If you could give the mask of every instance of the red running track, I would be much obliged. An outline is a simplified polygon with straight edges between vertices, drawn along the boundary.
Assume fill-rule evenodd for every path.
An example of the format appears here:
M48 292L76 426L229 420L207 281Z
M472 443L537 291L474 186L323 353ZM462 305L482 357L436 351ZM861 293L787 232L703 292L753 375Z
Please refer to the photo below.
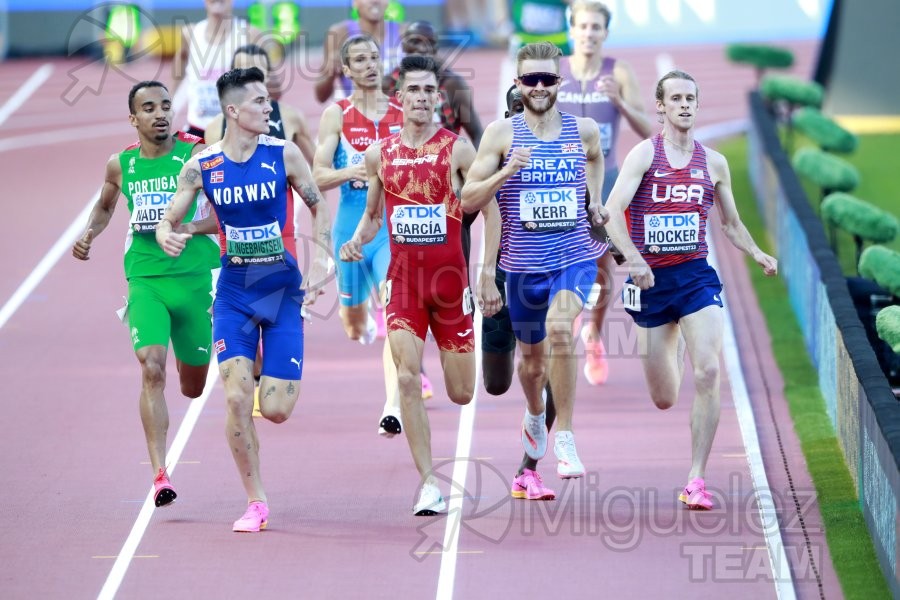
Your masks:
M522 453L517 432L523 401L517 382L503 398L477 394L470 454L454 463L461 410L446 401L435 349L426 350L427 367L439 393L429 403L434 451L445 490L462 508L436 520L411 517L417 479L404 439L382 440L374 434L383 399L379 351L346 340L338 323L334 291L317 304L317 317L307 329L307 367L299 404L286 424L259 423L264 476L272 510L269 530L260 535L233 535L229 525L243 510L244 495L223 441L223 397L218 382L204 404L172 477L180 498L171 508L155 511L123 574L117 597L393 598L598 597L652 598L686 592L694 597L764 598L776 595L728 377L722 377L722 418L707 477L720 506L710 514L684 511L675 497L690 467L688 380L678 407L662 413L651 406L633 349L629 321L618 305L609 312L607 338L613 361L610 383L597 389L578 381L576 423L580 453L589 470L587 478L562 485L548 460L541 470L560 498L551 503L510 500L507 489ZM121 256L126 220L121 207L85 265L64 254L0 330L0 375L7 384L2 400L6 426L0 442L7 482L0 493L8 523L0 549L3 598L97 598L140 512L152 479L137 410L139 374L126 331L113 314L125 292ZM6 232L0 239L4 263L0 297L4 304L88 203L100 185L107 156L132 141L124 102L132 80L117 71L107 74L99 94L86 93L75 103L70 74L80 63L54 60L51 77L0 127ZM721 271L727 287L741 358L798 597L840 597L815 501L798 509L788 491L788 470L797 490L812 490L780 393L780 381L741 257L719 243ZM742 118L752 73L726 64L721 47L687 47L668 51L677 65L693 73L702 84L703 126ZM462 56L455 66L470 75L483 121L491 121L506 82L498 82L503 53L483 50ZM0 64L0 106L4 105L45 60ZM651 106L657 49L617 50L632 63ZM284 100L305 110L314 129L319 110L299 76ZM190 404L173 390L168 395L173 441ZM159 76L162 67L147 60L124 69L133 80ZM815 48L811 44L796 44L799 72L808 73ZM444 548L447 524L462 516L455 546ZM454 465L468 465L468 478L451 488ZM103 70L91 65L77 74L100 82ZM624 135L623 152L635 141Z

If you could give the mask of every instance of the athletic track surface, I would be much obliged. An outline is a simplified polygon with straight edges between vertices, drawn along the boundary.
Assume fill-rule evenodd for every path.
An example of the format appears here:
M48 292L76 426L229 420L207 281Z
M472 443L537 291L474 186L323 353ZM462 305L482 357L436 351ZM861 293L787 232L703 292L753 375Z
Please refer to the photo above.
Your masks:
M209 395L190 402L178 394L173 364L169 371L170 463L178 500L172 507L153 511L146 506L151 476L137 408L140 379L127 331L114 317L126 291L120 260L127 213L122 202L109 228L96 241L88 264L71 259L69 248L102 181L106 158L136 139L127 121L126 93L135 80L170 77L150 58L105 73L99 64L53 59L0 63L0 138L4 223L0 288L0 373L5 426L0 441L6 483L0 489L6 524L0 545L0 596L7 598L547 598L656 598L688 595L693 598L840 597L811 484L781 394L781 380L743 261L716 233L719 266L735 334L730 368L723 363L721 423L706 476L719 504L711 513L686 512L676 498L690 465L689 409L692 385L688 374L678 406L659 412L649 400L634 348L630 320L618 304L609 311L607 337L612 373L606 386L590 388L579 375L575 424L579 452L590 473L584 479L562 484L549 458L540 468L558 500L542 504L509 498L509 484L522 454L518 434L524 400L517 381L504 397L486 396L479 380L477 399L463 411L446 399L434 344L426 347L426 364L438 393L428 403L438 475L451 504L449 515L430 519L410 515L418 481L404 439L381 440L374 432L383 401L379 350L347 341L338 322L334 288L319 301L306 331L306 365L300 400L291 419L281 426L259 421L263 473L272 510L268 530L256 536L231 533L231 524L243 511L245 497L223 439L224 410L221 382L212 380ZM726 64L721 46L685 46L667 50L669 60L652 48L618 50L613 54L631 61L650 107L659 64L673 64L692 73L702 85L699 125L729 128L745 116L746 92L754 85L751 71ZM766 539L775 520L760 516L736 408L746 388L767 477L788 564L774 564ZM485 50L462 54L453 65L470 79L484 124L496 118L499 96L511 82L499 80L505 53ZM284 102L302 109L315 130L320 110L296 69ZM816 45L798 41L796 73L810 73ZM620 157L636 141L624 125ZM481 239L480 222L474 228L476 250Z

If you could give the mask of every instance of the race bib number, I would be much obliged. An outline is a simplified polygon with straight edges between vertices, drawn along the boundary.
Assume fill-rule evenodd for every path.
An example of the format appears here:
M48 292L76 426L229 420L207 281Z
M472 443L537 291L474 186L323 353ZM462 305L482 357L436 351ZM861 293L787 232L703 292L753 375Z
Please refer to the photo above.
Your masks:
M699 213L679 213L675 214L644 214L644 251L650 254L682 254L697 251L699 247L700 221L701 221Z
M575 227L578 210L578 197L576 188L561 187L553 189L530 189L521 191L519 198L519 210L521 226L525 231L557 231L570 229Z
M133 198L133 210L130 219L129 226L134 233L141 234L154 234L156 229L174 195L174 192L150 192L148 193L134 193Z
M446 243L447 231L446 209L443 203L434 205L399 205L394 207L391 218L391 237L395 243L407 245L431 245Z
M623 303L625 308L632 311L637 312L641 312L641 288L633 284L625 283L623 287Z
M466 287L463 292L462 305L463 315L468 315L474 313L474 304L473 295L470 288Z
M229 265L250 265L269 264L284 261L284 245L280 227L276 221L266 225L244 228L225 226L226 252Z

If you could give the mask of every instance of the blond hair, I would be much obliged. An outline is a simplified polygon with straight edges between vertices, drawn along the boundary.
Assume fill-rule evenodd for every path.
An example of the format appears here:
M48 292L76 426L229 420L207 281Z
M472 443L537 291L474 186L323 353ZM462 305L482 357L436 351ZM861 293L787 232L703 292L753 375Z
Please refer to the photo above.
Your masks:
M516 54L517 74L521 76L520 68L523 61L530 60L553 60L555 64L557 71L559 70L559 60L562 55L561 50L556 46L550 42L542 41L527 44L520 48Z
M569 24L575 26L575 17L578 12L592 12L600 14L605 17L605 28L609 28L611 17L611 11L605 4L596 0L575 0L571 5L570 9Z

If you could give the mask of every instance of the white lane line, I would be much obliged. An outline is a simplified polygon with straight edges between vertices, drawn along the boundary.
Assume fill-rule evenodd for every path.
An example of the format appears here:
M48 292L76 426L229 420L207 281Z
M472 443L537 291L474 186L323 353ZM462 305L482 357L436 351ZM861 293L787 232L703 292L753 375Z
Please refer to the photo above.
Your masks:
M45 63L34 72L31 76L0 109L0 126L4 123L17 109L21 107L36 90L49 78L53 71L53 66L49 63Z
M67 254L77 238L82 232L92 209L99 196L100 190L98 189L87 204L28 276L19 286L0 310L0 330L24 302L64 254Z
M137 519L119 553L103 586L98 595L98 600L113 600L122 582L155 510L154 497L154 490L151 486ZM174 473L181 455L218 378L218 364L214 357L210 362L206 383L201 396L192 401L167 454L168 461L167 470L170 476Z
M465 490L466 478L469 465L479 387L481 386L481 367L482 363L481 340L482 316L480 310L476 310L474 323L475 333L476 372L475 391L472 401L461 410L452 480L451 490ZM441 561L437 586L436 600L452 600L454 588L458 551L458 541L462 523L464 494L452 493L449 503L441 554ZM501 118L506 110L505 93L508 88L504 83L512 80L514 74L513 63L508 59L503 62L500 79L501 85L500 93L502 97L498 105L498 113L497 118ZM479 266L484 263L484 246L482 242L479 253Z
M785 550L776 508L774 504L774 494L768 482L760 449L756 423L744 377L730 310L724 294L723 301L725 311L723 352L734 404L749 465L757 507L769 556L775 590L779 600L794 600L796 596L790 565ZM709 254L709 261L721 274L713 241L710 236L708 240Z

